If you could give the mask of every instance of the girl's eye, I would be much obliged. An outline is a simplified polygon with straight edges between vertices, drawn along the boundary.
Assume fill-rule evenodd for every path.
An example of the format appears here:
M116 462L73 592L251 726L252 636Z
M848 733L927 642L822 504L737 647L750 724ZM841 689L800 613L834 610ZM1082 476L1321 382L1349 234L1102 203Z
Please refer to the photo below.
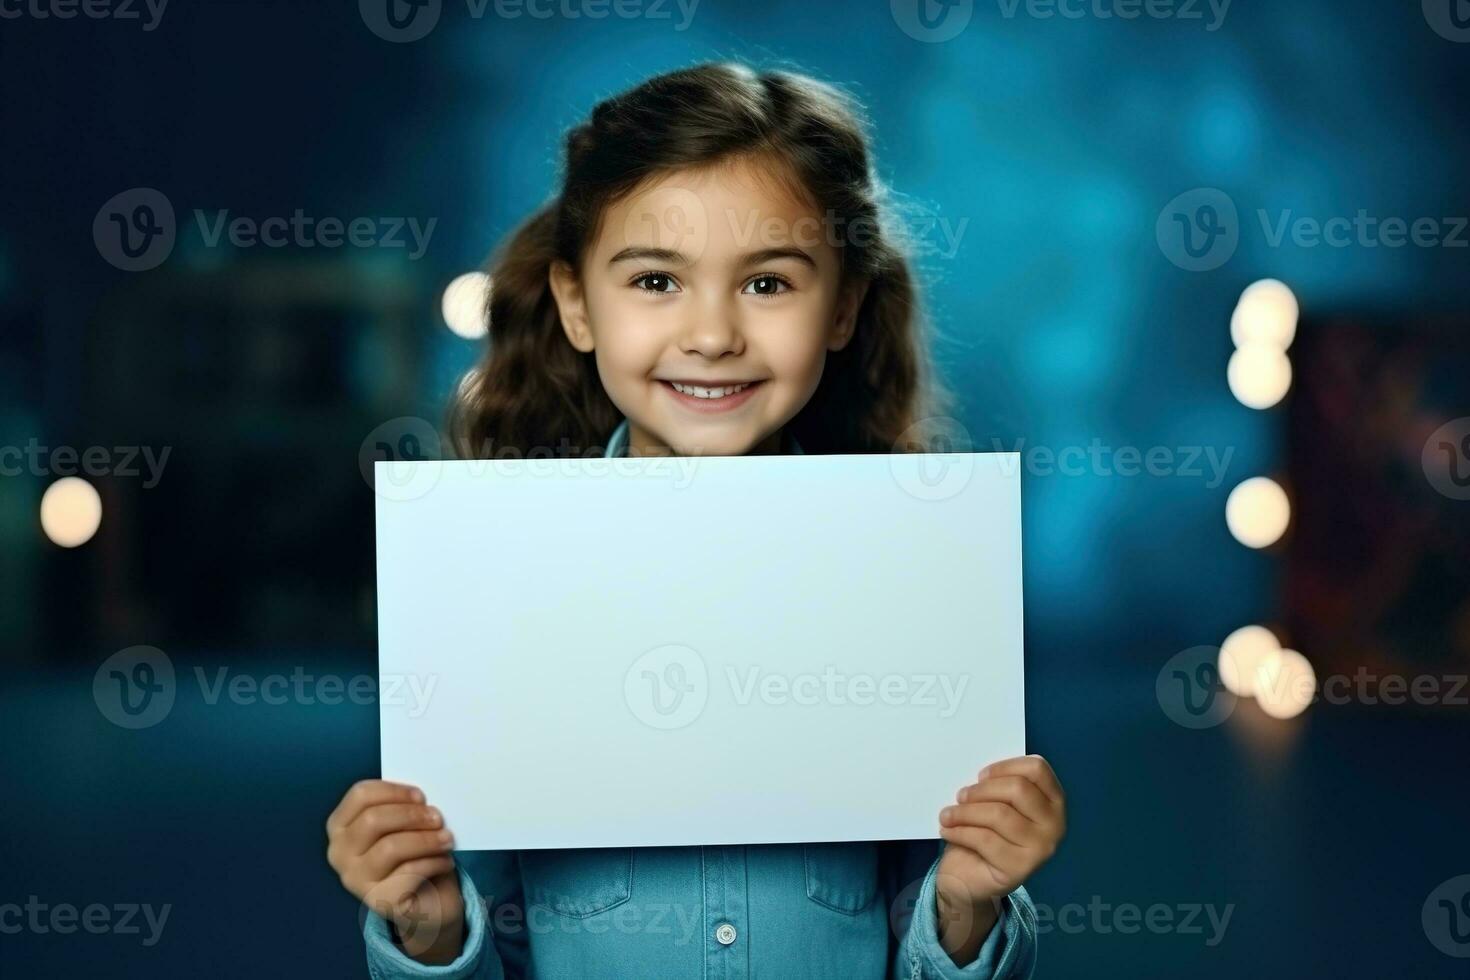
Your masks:
M670 275L657 272L650 272L639 275L632 282L639 290L654 293L666 293L678 291L677 286Z
M766 274L756 277L748 282L742 292L753 295L766 296L774 296L779 295L793 288L790 282L783 277L773 274Z

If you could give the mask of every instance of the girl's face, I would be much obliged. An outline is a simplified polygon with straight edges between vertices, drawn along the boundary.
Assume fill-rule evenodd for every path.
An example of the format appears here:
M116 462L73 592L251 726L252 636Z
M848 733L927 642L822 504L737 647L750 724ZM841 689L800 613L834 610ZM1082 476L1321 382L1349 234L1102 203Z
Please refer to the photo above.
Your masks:
M602 384L616 407L630 420L629 453L636 455L733 455L779 451L781 428L809 401L820 380L827 352L841 350L849 341L866 286L842 286L839 229L772 176L772 167L749 158L697 171L679 171L651 181L605 211L597 237L585 254L580 276L563 263L554 264L549 279L567 337L577 350L594 353Z

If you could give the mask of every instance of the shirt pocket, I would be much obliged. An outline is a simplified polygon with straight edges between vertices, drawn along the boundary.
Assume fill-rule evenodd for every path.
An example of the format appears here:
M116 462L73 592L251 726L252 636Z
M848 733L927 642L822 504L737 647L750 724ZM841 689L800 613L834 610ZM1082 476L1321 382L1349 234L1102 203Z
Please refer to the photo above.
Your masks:
M631 897L633 856L631 848L590 848L586 849L551 849L522 851L520 855L523 885L528 903L548 908L560 914L580 918L590 917L628 901Z
M842 914L855 915L862 911L872 902L879 888L879 858L877 841L803 844L807 897L817 903Z

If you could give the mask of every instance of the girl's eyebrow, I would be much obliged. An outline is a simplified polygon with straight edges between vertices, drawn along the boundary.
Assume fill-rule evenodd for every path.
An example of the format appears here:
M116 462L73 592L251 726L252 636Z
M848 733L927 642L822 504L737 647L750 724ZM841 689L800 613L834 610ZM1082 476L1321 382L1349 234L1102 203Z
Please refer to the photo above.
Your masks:
M615 253L609 260L609 265L627 261L648 261L687 266L691 262L684 254L676 250L649 246L632 246ZM748 253L740 259L741 266L753 266L780 259L790 259L802 262L814 270L818 267L811 255L798 247L775 247Z

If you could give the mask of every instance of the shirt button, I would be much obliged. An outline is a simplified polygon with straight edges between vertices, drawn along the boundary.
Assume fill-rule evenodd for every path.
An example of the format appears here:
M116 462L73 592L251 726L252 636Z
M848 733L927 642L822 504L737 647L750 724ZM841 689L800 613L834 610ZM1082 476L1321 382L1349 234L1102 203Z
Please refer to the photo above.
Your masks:
M716 929L714 935L719 943L727 946L735 942L737 936L737 932L734 926L728 923L722 923Z

